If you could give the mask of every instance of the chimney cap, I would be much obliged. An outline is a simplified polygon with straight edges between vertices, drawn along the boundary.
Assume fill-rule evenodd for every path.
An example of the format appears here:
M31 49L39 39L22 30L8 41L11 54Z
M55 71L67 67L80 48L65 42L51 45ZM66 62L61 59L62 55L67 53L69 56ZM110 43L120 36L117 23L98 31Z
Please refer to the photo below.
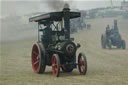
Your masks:
M69 4L67 3L65 3L64 6L64 8L69 8Z

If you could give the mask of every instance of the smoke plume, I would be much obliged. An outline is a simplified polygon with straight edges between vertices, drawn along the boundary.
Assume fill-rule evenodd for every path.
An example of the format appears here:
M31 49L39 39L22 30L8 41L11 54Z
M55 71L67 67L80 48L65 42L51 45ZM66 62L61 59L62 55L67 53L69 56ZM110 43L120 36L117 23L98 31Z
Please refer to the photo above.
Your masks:
M58 11L63 9L65 3L66 4L67 3L68 4L72 3L72 0L65 1L63 0L46 0L46 2L49 8L54 10Z

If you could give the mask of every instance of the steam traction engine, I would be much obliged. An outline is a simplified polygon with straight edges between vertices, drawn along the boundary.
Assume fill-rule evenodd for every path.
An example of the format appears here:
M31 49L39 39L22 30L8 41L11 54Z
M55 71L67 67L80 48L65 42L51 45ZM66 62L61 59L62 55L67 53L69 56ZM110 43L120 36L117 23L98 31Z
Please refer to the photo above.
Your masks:
M32 67L34 71L34 72L39 73L44 73L46 65L51 66L52 66L52 71L54 76L58 77L60 72L60 68L61 68L63 72L72 72L75 67L76 69L78 64L79 73L85 75L87 71L87 62L86 57L83 53L79 53L78 57L78 61L76 64L76 52L77 50L80 46L80 44L78 44L76 45L73 41L75 40L72 38L70 38L70 19L76 18L80 17L80 13L78 12L71 12L69 8L69 5L62 10L63 11L57 12L53 12L45 14L38 16L32 17L28 20L31 22L38 22L38 41L37 43L33 45L31 59L32 57Z
M113 47L111 46L116 46L118 48L126 49L126 44L125 40L123 40L119 32L117 24L117 20L114 20L114 28L110 29L108 26L106 29L106 31L103 35L102 33L101 40L101 44L102 48L106 49L104 48L108 47L110 49Z

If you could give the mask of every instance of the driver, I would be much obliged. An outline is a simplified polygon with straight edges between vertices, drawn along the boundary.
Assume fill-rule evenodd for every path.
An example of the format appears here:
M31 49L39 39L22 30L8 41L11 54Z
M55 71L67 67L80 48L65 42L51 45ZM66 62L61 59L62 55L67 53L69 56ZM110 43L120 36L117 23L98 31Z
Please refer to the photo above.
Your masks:
M106 30L106 35L109 36L110 36L110 30L111 32L110 28L110 27L111 26L107 25Z
M107 42L110 38L111 30L110 31L110 27L111 26L107 25L106 30L106 34Z
M43 33L43 40L47 47L52 41L52 28L50 28L50 24L51 25L49 21L46 25L46 28L44 28Z

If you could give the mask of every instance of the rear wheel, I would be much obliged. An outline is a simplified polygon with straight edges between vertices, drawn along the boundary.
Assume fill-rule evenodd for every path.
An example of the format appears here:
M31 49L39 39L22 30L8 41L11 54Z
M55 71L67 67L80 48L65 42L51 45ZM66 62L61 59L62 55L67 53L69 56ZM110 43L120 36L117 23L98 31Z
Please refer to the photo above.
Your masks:
M122 40L122 49L126 49L126 45L125 40Z
M34 72L39 73L43 73L45 71L46 63L45 65L45 61L44 57L45 59L44 53L44 49L43 51L38 43L37 43L33 45L31 59L32 57L32 67Z
M53 54L52 59L52 71L54 76L59 77L60 69L60 60L58 55L57 54Z
M78 57L78 67L80 74L81 74L85 75L87 71L87 61L86 56L82 53L80 53Z

